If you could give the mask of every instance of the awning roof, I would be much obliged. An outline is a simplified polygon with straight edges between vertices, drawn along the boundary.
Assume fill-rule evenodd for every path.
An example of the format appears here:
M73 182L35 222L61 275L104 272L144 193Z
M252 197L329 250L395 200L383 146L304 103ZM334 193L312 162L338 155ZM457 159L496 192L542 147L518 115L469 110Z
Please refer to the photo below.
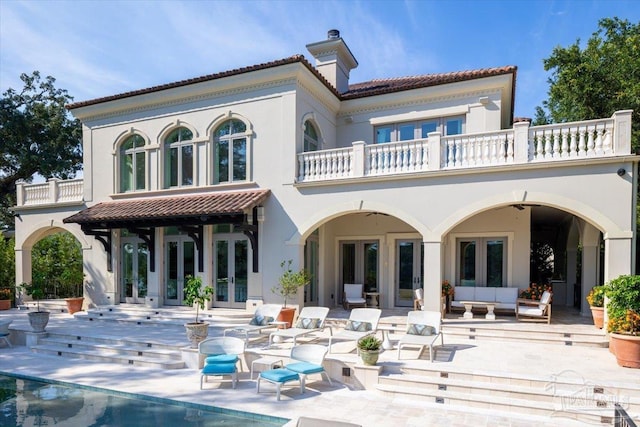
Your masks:
M246 191L226 192L170 197L159 197L122 201L104 202L83 210L63 220L64 223L77 223L84 227L95 228L155 227L190 224L194 225L223 223L227 222L236 223L243 221L246 212L262 203L271 192L267 189Z

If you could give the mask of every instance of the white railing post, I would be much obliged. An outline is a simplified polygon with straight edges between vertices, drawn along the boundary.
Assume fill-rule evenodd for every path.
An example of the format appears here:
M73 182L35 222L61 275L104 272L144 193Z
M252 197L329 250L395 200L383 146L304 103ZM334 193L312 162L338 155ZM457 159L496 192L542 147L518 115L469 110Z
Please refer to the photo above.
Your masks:
M352 143L353 149L353 163L352 165L353 177L360 177L364 176L365 172L365 149L366 143L363 141L356 141Z
M530 122L526 121L518 122L513 124L514 136L514 163L527 163L529 159L529 130ZM531 142L533 144L533 138Z
M442 151L441 142L441 136L440 132L432 132L428 134L428 161L427 165L429 170L441 170L441 155Z
M47 181L49 186L48 191L48 198L50 203L56 203L58 198L58 183L59 179L55 178L49 178Z
M23 206L24 204L24 181L19 179L16 183L16 205L19 206Z
M633 110L621 110L614 113L612 117L614 121L614 133L613 150L616 155L631 154L631 119Z

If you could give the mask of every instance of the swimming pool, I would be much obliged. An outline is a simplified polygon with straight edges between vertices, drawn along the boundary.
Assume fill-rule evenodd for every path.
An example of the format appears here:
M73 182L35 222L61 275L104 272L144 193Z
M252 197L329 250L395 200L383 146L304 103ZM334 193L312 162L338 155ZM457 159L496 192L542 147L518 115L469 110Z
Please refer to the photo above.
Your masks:
M15 426L48 425L87 427L91 426L120 427L165 426L169 427L186 426L216 426L235 427L282 426L290 420L286 419L164 399L156 398L148 398L134 394L110 392L106 390L29 377L0 373L0 426L10 427Z

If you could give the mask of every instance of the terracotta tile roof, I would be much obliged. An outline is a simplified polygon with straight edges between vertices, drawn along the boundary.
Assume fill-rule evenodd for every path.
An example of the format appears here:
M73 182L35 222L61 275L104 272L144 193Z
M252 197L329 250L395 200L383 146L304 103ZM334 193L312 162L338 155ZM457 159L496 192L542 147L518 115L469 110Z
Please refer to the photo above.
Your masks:
M92 224L99 223L136 222L186 218L191 217L237 215L262 203L271 192L267 189L259 190L231 192L223 192L175 197L160 197L122 201L104 202L83 210L63 220L64 223Z
M420 75L416 76L382 79L377 79L365 82L349 85L349 91L341 95L342 100L359 98L395 92L439 85L506 74L515 74L517 70L517 66L504 66L504 67L480 69L446 73Z
M147 88L122 93L105 97L69 104L65 107L69 110L78 108L131 97L189 85L223 78L266 69L287 65L298 62L310 70L334 95L339 96L338 92L306 59L303 55L295 55L290 57L282 59L255 65L202 76Z

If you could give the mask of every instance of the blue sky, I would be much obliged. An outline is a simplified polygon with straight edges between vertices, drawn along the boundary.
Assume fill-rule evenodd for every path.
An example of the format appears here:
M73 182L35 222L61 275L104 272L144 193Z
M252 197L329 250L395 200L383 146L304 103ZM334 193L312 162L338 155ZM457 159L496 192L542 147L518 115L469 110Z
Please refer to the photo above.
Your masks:
M595 30L599 19L616 16L640 22L640 2L636 0L513 0L479 1L452 0L392 1L153 1L31 1L1 0L0 5L0 91L22 87L18 75L36 70L56 78L58 87L67 89L76 102L288 57L300 53L310 58L304 45L326 39L327 30L336 27L360 63L351 75L351 83L380 78L456 71L510 65L518 65L515 115L532 117L536 106L546 98L548 73L543 69L543 59L549 56L555 46L567 46L579 39L586 41Z

